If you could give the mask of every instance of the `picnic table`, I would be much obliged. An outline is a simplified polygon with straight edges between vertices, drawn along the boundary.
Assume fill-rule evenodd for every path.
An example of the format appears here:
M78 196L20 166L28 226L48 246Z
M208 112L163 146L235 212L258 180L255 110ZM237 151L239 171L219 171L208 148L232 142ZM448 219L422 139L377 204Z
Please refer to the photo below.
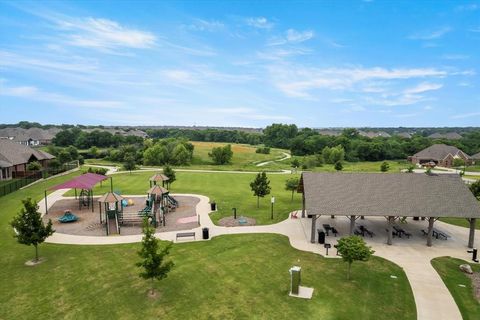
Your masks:
M433 236L437 239L441 238L445 240L449 240L447 239L451 237L451 236L445 232L442 231L435 228L433 228Z
M412 234L406 231L402 228L398 226L393 226L394 232L395 230L394 235L398 236L400 239L402 236L402 234L406 236L408 238L410 238L411 235Z
M327 236L329 236L329 231L333 228L328 224L324 224L322 225L324 229Z

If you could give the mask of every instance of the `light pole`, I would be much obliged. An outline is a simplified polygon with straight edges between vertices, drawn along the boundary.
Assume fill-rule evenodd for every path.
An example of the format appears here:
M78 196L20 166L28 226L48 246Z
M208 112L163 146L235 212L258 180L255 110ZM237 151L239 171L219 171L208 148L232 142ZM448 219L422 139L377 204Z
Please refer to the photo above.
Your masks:
M273 210L275 201L275 197L271 197L271 220L273 220Z

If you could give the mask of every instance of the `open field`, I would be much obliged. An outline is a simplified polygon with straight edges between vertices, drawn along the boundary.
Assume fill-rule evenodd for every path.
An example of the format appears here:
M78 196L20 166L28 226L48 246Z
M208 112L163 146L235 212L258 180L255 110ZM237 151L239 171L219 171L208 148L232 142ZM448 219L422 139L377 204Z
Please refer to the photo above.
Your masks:
M465 261L459 259L448 257L440 257L430 261L439 274L452 295L459 308L464 320L475 320L479 318L480 312L480 302L475 297L473 291L471 279L459 269L459 265L466 263ZM470 264L474 272L480 272L480 265L476 264Z
M0 319L95 319L99 317L106 319L149 319L153 318L174 319L222 319L231 318L282 319L295 317L305 319L389 319L393 318L415 319L416 311L411 289L404 273L398 266L383 259L375 257L366 263L354 263L352 271L352 281L345 281L346 265L339 259L326 259L314 254L299 251L290 247L287 237L267 234L224 236L205 242L174 244L170 257L177 264L166 280L157 285L160 297L156 300L147 298L145 281L138 277L138 270L135 266L139 244L111 246L74 246L45 244L40 247L40 255L48 260L37 267L27 267L22 264L33 256L33 248L16 243L8 223L20 208L20 200L28 196L40 200L44 189L67 179L71 175L43 182L2 198L0 214L0 248L2 255L0 262ZM289 285L288 269L296 263L303 267L303 284L316 288L312 301L291 298L287 296ZM179 188L183 179L188 185L188 178L180 175ZM198 179L204 180L204 176L198 174ZM392 279L389 275L396 275L398 279Z
M256 208L257 199L253 195L249 185L254 178L256 174L210 173L184 172L177 172L177 180L171 186L171 193L192 193L205 195L218 204L218 211L211 214L212 220L215 222L224 217L232 215L232 208L237 207L237 214L255 218L258 224L269 224L278 222L286 219L291 211L301 209L301 194L295 193L293 201L291 199L291 192L284 190L285 181L297 175L271 174L267 176L271 182L271 194L260 200L260 208ZM113 175L114 190L117 190L123 194L132 194L143 195L149 188L149 179L155 172L132 172ZM102 187L96 187L93 191L98 195L110 190L110 184L105 182ZM271 214L270 201L272 195L276 200L274 207L274 220L270 219Z
M374 162L343 162L343 172L381 172L380 167L383 161L377 161L379 162L372 161ZM407 169L410 165L407 161L399 160L398 161L390 160L391 161L386 161L390 166L387 172L392 173L399 173L402 169ZM334 165L330 164L325 164L321 167L316 167L311 171L320 172L336 172Z

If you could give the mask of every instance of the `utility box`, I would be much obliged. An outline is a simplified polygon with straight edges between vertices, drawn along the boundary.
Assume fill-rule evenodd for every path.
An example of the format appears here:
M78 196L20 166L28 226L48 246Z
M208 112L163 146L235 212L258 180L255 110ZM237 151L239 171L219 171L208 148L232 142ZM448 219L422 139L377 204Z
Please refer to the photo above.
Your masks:
M299 289L301 282L301 267L297 266L293 266L289 271L291 276L291 291L290 293L294 295L298 295L299 293Z

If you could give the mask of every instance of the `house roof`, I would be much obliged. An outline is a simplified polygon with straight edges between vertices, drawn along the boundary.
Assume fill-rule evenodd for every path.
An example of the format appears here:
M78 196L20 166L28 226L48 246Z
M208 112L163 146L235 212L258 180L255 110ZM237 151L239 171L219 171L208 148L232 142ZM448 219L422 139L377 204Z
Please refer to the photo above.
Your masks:
M441 134L443 133L435 133L428 136L428 138L437 139L445 138L446 139L457 140L462 138L462 136L456 132L448 132L448 133Z
M397 136L404 138L410 139L411 137L412 139L412 135L410 133L404 132L399 132L401 133L397 133Z
M443 144L435 144L413 155L413 157L420 159L442 160L450 154L453 156L457 155L460 152L464 154L468 158L470 157L457 147Z
M362 136L370 138L382 137L386 137L387 138L392 136L386 132L382 131L375 132L373 131L359 131L359 134Z
M480 152L478 153L477 153L471 156L472 159L476 160L480 160Z
M23 164L28 162L33 155L37 160L44 160L56 158L54 156L46 152L28 147L11 141L7 139L0 139L0 153L1 157L0 159L13 165Z
M411 216L480 218L480 204L470 191L459 175L449 174L432 175L408 173L317 173L307 172L302 174L299 190L304 192L307 212L314 215L332 215L347 216L354 215L377 216Z

